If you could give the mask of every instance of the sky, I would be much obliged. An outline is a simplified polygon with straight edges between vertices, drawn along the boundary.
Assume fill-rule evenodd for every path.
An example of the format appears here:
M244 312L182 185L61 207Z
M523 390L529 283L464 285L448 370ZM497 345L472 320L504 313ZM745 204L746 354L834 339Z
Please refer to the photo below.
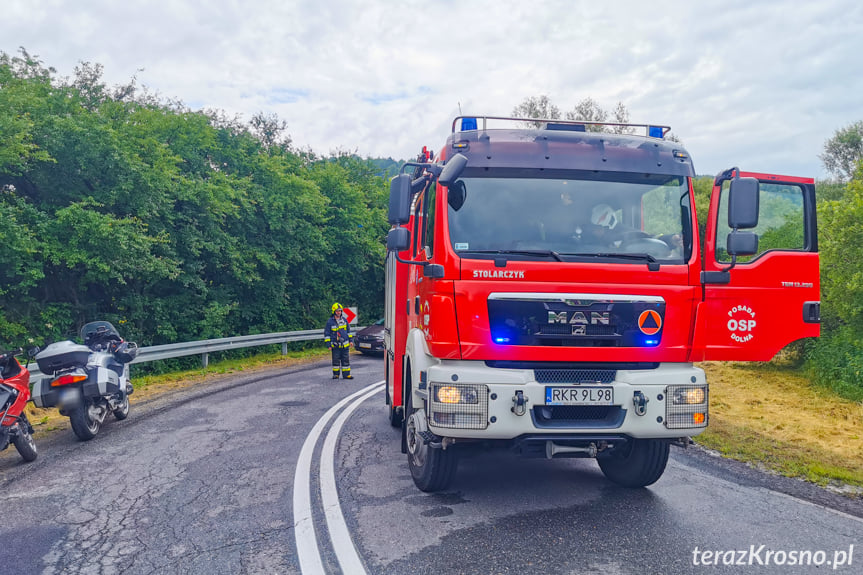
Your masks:
M80 61L102 64L107 84L127 84L131 79L166 98L179 99L193 109L219 109L247 120L260 111L284 119L294 145L320 153L351 152L370 157L414 158L423 146L439 151L457 114L506 116L528 96L546 95L563 113L588 96L610 111L621 101L629 110L632 122L670 125L693 158L697 174L713 174L735 166L747 171L827 178L820 159L825 142L840 128L863 119L863 4L857 0L592 1L428 0L316 0L0 0L0 51L13 55L21 46L63 76L71 76Z

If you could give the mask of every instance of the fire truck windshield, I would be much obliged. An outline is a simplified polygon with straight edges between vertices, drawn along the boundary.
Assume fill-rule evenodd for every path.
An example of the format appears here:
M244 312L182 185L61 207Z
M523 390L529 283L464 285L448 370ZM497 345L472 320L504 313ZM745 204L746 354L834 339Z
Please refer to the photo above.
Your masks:
M620 257L621 262L642 263L646 259L669 264L682 263L690 257L692 240L688 186L685 178L680 176L571 171L548 173L537 170L503 170L483 172L467 169L464 176L449 187L448 227L451 246L461 257L486 259L496 254L507 253L553 261L559 258L569 261L577 260L579 256L641 255L645 258Z

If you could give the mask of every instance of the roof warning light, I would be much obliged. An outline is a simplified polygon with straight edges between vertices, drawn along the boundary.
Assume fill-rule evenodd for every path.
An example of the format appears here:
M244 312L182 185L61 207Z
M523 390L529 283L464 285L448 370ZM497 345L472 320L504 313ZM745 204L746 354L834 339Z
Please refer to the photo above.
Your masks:
M466 117L461 119L461 131L477 130L477 118L470 118Z

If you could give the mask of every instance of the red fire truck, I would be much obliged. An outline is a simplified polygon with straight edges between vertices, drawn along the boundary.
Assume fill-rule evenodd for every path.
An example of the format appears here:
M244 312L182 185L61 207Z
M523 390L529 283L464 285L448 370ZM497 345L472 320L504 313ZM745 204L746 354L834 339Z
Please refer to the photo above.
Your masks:
M606 478L622 486L643 487L657 481L665 470L671 443L685 444L709 424L709 388L703 371L693 363L708 360L767 361L793 340L820 335L819 269L813 179L742 172L734 167L716 176L705 226L699 230L692 180L696 173L688 153L679 143L665 139L670 127L513 118L459 116L438 158L426 150L418 161L407 163L392 181L390 194L385 323L387 403L390 422L402 428L402 445L415 483L423 492L445 489L454 478L459 458L479 447L505 447L527 457L595 457Z

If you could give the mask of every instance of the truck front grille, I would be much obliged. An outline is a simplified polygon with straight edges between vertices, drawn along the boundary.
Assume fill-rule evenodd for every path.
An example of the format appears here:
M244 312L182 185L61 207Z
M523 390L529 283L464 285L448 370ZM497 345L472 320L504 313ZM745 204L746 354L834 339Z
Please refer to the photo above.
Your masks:
M536 369L534 372L536 381L543 384L550 383L598 383L609 384L615 381L617 370L607 370L593 369L589 370L575 369Z

